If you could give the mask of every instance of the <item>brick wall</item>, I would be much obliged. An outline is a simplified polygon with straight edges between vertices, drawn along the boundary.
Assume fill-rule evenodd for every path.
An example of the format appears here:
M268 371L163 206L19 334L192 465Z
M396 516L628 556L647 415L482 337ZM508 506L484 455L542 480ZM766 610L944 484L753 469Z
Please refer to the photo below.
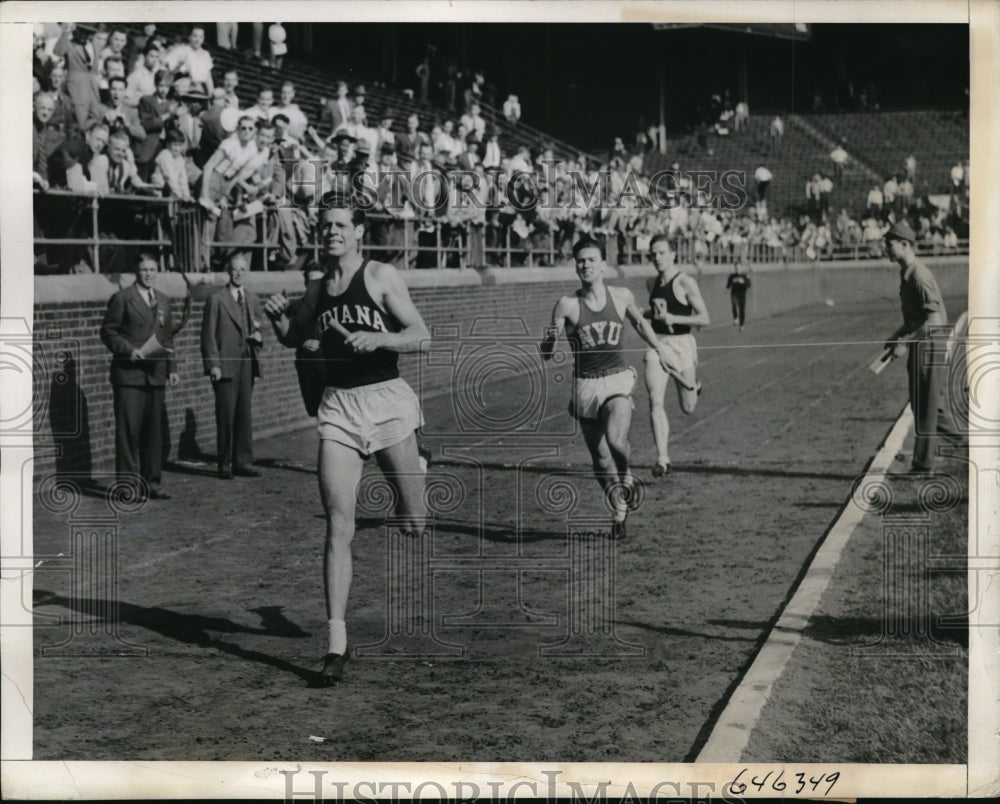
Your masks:
M36 476L55 470L67 472L109 471L114 465L114 419L108 374L109 354L97 335L108 297L119 288L111 277L36 277L34 325L34 416ZM539 340L558 295L574 290L576 280L571 268L471 271L421 271L406 275L414 301L437 337L467 337L473 322L480 319L479 333L502 339L525 337L516 333L524 326L531 341ZM882 297L897 299L898 281L895 270L884 262L823 266L759 267L751 274L758 318L830 299L840 304ZM180 385L167 391L167 428L170 459L198 458L215 452L214 396L203 371L198 341L205 293L197 293L189 322L174 340ZM261 358L263 377L254 391L254 430L258 437L306 426L310 423L302 406L290 350L281 347L267 330ZM426 396L447 391L453 369L444 365L419 365L417 356L403 356L401 360L402 375ZM714 324L729 320L724 267L700 273L699 282ZM964 258L928 261L947 297L967 294L968 264ZM299 274L252 275L250 287L263 296L284 287L292 298L302 290ZM647 266L630 266L610 273L609 282L630 286L642 306L652 269ZM174 298L175 315L179 313L184 286L178 276L165 275L157 285ZM897 324L898 308L887 308L885 327L873 336L881 338Z

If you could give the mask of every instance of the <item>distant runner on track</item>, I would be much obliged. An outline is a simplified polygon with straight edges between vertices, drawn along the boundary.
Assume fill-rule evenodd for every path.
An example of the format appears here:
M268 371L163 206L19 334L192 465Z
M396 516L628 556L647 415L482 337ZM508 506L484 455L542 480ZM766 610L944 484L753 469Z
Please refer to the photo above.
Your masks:
M573 246L573 254L581 288L572 295L560 297L554 308L551 325L540 347L543 360L549 360L564 329L573 348L575 375L570 413L579 420L598 481L611 500L614 510L611 538L622 539L626 534L625 524L629 502L634 499L634 479L629 469L630 445L628 440L633 406L631 396L636 380L636 371L626 362L623 339L624 321L627 317L642 339L654 350L659 350L653 330L637 306L632 292L628 288L605 286L603 277L606 266L603 250L599 243L590 239L582 239Z

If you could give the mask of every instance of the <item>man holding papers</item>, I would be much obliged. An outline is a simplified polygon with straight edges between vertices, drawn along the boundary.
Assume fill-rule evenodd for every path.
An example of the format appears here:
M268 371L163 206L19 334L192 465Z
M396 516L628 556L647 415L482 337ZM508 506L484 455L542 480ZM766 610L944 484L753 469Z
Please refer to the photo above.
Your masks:
M116 428L116 470L119 481L134 484L138 495L154 499L169 499L170 495L161 488L163 445L164 394L167 383L174 387L179 379L174 367L172 344L174 329L168 296L154 288L159 264L150 253L141 253L138 259L135 284L112 295L100 331L102 341L111 352L110 379L113 387Z

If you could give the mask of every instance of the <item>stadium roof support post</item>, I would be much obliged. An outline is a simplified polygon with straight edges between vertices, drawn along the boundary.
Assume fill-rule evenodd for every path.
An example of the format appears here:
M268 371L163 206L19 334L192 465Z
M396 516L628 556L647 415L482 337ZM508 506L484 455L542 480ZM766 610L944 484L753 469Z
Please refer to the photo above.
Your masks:
M662 53L659 60L659 144L658 152L662 155L666 154L665 100L665 72L664 61Z

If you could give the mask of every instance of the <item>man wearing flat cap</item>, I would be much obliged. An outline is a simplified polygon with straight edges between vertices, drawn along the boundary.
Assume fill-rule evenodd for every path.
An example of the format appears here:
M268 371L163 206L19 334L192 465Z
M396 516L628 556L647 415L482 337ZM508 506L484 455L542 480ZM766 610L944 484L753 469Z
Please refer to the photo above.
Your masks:
M908 386L910 405L914 416L915 434L914 448L910 471L916 473L932 473L938 434L957 438L946 403L945 394L947 386L948 369L946 361L947 315L940 290L932 273L917 257L914 249L915 233L905 221L893 225L885 235L886 255L900 266L900 295L903 323L894 331L884 346L897 358L907 355Z

